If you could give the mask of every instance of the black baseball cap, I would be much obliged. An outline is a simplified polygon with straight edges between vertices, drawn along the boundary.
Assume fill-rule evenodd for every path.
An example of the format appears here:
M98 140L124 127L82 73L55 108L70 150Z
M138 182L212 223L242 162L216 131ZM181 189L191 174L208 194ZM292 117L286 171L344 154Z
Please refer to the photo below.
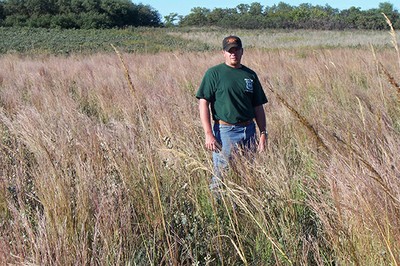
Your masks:
M235 47L242 48L242 43L240 38L236 36L231 35L224 38L222 43L223 49L223 50L228 51L232 48Z

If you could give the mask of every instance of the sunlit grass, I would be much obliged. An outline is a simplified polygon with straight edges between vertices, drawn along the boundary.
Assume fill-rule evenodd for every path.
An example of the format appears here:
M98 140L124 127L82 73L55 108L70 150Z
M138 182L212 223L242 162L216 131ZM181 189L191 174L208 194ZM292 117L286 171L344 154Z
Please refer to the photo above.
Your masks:
M396 82L400 81L396 50L378 45L373 53L368 45L359 49L352 47L323 48L247 49L242 62L257 72L269 99L266 109L269 135L268 150L251 161L238 159L234 170L226 176L222 203L216 203L208 188L208 180L212 173L211 156L205 149L195 93L205 70L223 59L219 51L199 52L168 52L153 54L114 53L85 55L27 57L15 55L5 55L0 58L0 251L1 264L57 264L158 265L163 264L238 265L349 265L396 265L400 259L399 231L400 111L397 92L379 66L379 61ZM207 42L218 47L221 35L210 35ZM247 44L256 37L240 32ZM125 71L129 73L134 89L132 93Z

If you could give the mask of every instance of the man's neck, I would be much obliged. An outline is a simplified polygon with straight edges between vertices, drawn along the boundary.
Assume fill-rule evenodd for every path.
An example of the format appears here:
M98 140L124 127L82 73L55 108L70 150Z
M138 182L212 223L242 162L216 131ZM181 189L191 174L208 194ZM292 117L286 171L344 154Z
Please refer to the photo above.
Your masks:
M233 68L237 69L242 67L242 64L240 63L232 65L232 64L225 63L226 65L232 68Z

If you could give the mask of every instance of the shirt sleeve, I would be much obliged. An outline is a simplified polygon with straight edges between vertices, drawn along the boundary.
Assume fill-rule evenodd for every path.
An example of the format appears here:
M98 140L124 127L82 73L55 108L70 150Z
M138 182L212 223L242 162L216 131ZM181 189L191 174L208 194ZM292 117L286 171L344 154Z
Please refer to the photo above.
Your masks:
M257 75L255 73L254 86L254 95L253 100L252 102L253 106L258 106L264 104L268 102L268 100L265 94L261 84Z
M215 99L215 92L216 88L215 77L215 73L210 69L208 70L207 70L203 78L199 88L196 94L196 98L199 99L204 99L212 103Z

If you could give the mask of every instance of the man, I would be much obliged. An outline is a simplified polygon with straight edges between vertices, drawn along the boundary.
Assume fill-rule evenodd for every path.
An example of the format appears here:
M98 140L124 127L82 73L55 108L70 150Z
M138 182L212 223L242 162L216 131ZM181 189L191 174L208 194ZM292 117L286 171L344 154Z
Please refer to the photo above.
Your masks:
M222 172L228 168L229 161L231 160L234 153L240 149L247 151L254 152L257 146L255 120L260 132L260 138L258 144L258 152L265 151L267 140L266 121L263 106L268 101L256 73L241 63L243 53L243 49L241 39L236 36L228 36L224 38L222 43L223 49L224 62L208 69L205 74L196 95L199 100L199 107L201 123L205 133L205 145L208 150L213 151L213 161L215 174L212 179L210 187L213 191L221 186ZM212 127L210 113L214 122Z

